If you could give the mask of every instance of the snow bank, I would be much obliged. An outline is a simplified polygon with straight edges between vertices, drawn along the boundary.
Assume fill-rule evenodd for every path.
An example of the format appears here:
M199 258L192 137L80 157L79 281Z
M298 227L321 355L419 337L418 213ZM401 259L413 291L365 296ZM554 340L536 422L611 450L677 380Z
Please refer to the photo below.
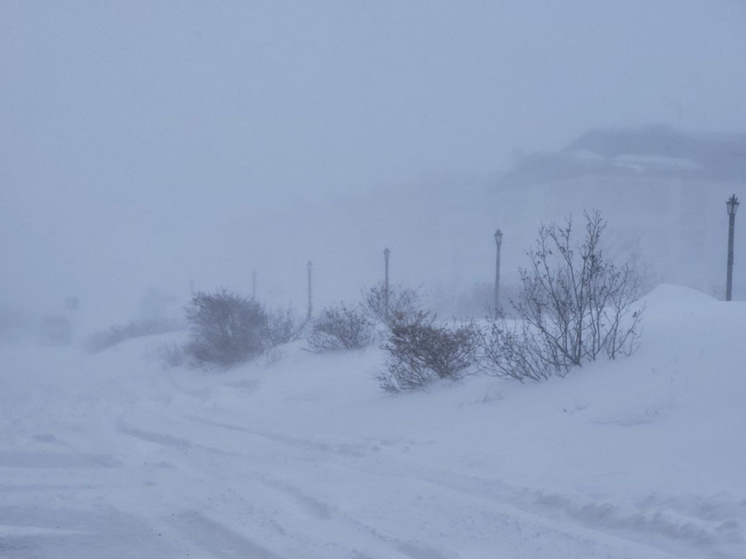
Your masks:
M4 557L83 557L434 558L733 558L746 556L746 447L741 440L745 429L746 304L721 302L689 289L663 285L648 295L640 352L625 360L598 362L541 385L523 385L477 376L460 383L436 385L428 392L388 396L372 380L383 359L379 350L323 355L308 354L299 343L286 346L269 357L223 373L164 367L156 357L171 336L132 340L93 356L69 348L5 347L0 350L2 385L0 393L0 554Z

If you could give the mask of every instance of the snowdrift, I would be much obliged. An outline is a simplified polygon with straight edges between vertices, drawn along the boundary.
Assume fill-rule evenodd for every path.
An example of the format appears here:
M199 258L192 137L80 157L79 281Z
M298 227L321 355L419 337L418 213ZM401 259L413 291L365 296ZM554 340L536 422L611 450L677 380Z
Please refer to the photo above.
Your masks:
M0 556L11 558L176 558L193 557L411 559L536 558L738 558L746 556L746 406L746 304L720 302L688 289L663 285L648 295L641 349L631 358L593 364L541 385L526 385L473 376L460 384L441 384L426 392L389 396L372 379L383 358L378 350L315 356L294 343L244 366L222 373L163 367L157 356L172 335L129 341L92 356L72 348L0 347L2 390L0 394Z

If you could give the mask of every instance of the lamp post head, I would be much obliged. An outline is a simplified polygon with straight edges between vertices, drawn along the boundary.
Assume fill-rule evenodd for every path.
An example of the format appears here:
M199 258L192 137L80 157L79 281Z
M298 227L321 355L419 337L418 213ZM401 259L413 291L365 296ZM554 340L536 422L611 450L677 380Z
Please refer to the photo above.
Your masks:
M737 198L734 193L727 201L726 204L727 208L727 212L729 216L735 216L739 205L739 202Z
M499 247L501 244L503 234L502 233L500 229L498 228L495 233L494 236L496 244Z
M384 256L386 260L388 260L390 255L390 250L387 248L385 248L384 252Z

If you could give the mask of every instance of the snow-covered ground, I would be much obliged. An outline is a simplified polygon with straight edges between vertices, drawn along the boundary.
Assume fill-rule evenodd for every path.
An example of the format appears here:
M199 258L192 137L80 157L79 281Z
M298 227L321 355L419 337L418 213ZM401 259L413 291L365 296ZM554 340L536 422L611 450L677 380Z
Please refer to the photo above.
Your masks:
M687 289L663 285L649 295L641 350L629 359L597 363L545 384L522 385L481 376L434 387L428 392L391 396L382 392L372 378L383 357L378 350L327 355L310 354L297 343L230 372L211 373L185 368L164 369L157 355L170 336L129 341L95 356L72 348L0 347L0 558L125 558L514 559L604 558L625 559L746 558L746 303L723 303Z

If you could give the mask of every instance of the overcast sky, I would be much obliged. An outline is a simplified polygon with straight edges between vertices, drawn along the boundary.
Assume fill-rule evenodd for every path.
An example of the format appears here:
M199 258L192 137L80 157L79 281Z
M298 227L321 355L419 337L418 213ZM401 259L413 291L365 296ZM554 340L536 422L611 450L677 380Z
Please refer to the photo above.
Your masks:
M0 286L6 305L30 298L58 301L65 295L128 289L137 296L150 285L179 290L192 280L209 289L218 281L233 286L258 266L268 277L281 271L275 251L294 266L304 266L317 241L334 242L325 231L340 216L320 215L314 220L293 219L319 204L320 197L350 197L370 190L464 180L489 182L508 166L515 150L556 150L590 127L665 123L688 130L746 131L746 3L739 0L599 0L309 1L3 0L0 4ZM342 216L342 221L354 228L354 218Z

